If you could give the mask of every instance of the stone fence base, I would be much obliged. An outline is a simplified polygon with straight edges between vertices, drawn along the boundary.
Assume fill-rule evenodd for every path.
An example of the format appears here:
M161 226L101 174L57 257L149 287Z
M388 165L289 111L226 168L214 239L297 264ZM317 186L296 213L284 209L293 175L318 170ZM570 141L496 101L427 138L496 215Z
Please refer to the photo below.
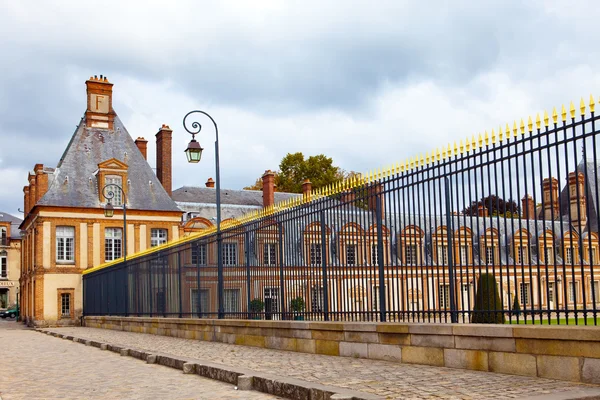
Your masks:
M352 322L319 322L195 319L128 317L85 317L85 326L176 337L309 353L375 359L406 363L420 364L539 377L570 381L600 384L600 327L565 326L443 324Z

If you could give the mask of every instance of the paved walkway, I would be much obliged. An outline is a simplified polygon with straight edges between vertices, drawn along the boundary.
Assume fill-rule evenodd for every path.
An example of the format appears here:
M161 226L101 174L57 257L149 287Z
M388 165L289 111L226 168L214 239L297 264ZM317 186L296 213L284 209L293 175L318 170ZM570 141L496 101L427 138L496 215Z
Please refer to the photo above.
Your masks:
M158 365L149 364L130 357L122 357L115 353L44 335L29 329L24 329L20 323L1 320L0 325L0 337L2 360L0 367L0 396L1 400L74 399L220 399L247 399L258 400L277 399L277 397L253 391L236 391L232 385L194 375L184 375L181 371Z
M62 334L152 352L165 353L181 357L188 357L227 366L242 367L249 370L375 394L387 399L482 399L535 398L547 400L582 398L584 393L600 396L600 387L545 379L436 367L395 363L383 361L309 354L216 343L137 333L80 327L49 329Z

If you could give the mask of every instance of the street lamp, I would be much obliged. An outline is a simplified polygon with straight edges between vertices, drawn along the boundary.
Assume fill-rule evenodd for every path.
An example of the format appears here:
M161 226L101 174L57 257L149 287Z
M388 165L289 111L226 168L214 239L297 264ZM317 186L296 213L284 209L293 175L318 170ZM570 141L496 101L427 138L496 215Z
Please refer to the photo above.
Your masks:
M122 198L123 206L123 239L124 247L123 245L124 262L126 261L127 253L127 238L126 211L126 196L124 191L119 185L115 184L108 184L103 187L102 192L104 196L107 200L107 203L104 209L104 215L109 218L113 217L114 213L114 208L110 201L115 197L115 190L118 190L117 194L120 192Z
M186 121L189 116L193 114L200 114L208 117L214 126L216 138L215 143L216 186L217 227L216 225L217 237L217 246L218 298L218 318L222 319L224 315L223 302L223 294L224 290L223 273L222 246L221 227L220 228L221 218L220 185L219 152L218 141L218 128L216 122L208 113L198 110L188 112L183 119L183 125L186 131L192 135L192 139L189 143L185 152L189 163L199 163L203 149L195 139L195 135L200 133L202 127L200 123L196 121L190 122L191 129L186 125Z

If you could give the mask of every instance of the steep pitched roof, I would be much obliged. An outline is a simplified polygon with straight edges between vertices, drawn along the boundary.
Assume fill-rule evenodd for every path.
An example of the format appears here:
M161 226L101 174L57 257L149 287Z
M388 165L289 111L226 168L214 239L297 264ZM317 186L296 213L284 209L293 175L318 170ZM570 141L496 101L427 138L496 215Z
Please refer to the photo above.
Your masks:
M44 205L98 208L102 206L98 192L98 185L95 174L99 164L113 158L128 166L128 181L122 183L128 185L128 207L134 209L160 211L180 211L175 203L166 192L151 168L142 155L119 118L115 116L113 130L97 128L88 128L83 117L74 133L54 172L54 178L50 184L48 190L37 204Z
M186 203L216 204L216 189L212 188L189 186L184 186L173 191L172 198L177 202ZM263 203L262 196L262 191L250 190L239 190L221 189L221 205L238 205L262 207ZM302 194L278 192L274 192L274 200L276 203L288 199L302 196Z

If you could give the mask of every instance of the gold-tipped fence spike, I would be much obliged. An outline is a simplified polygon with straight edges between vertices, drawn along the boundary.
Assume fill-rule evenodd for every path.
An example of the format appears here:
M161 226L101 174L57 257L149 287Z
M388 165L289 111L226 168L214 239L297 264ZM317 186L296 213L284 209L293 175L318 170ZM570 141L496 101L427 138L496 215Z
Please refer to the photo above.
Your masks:
M456 140L454 143L454 148L453 150L455 155L458 155L459 154L458 150L458 146Z
M525 131L525 124L523 119L521 119L520 128L519 126L521 134L522 135L523 135Z
M425 159L423 154L421 152L421 166L422 168L425 164Z
M562 105L561 114L562 120L563 122L566 121L567 114L566 109L564 105L564 104Z
M582 96L580 103L580 112L581 116L583 116L585 115L585 111L586 107L583 97Z
M493 144L497 143L496 142L496 136L495 131L492 127L491 133L491 137L490 137L492 145Z
M475 135L472 135L471 146L473 150L476 150L477 148L477 143Z
M544 115L543 119L545 127L548 127L549 125L549 117L547 111L544 111Z
M518 128L516 120L515 119L513 126L513 136L515 137L517 136Z
M470 152L471 148L471 143L468 137L467 136L465 143L466 151L469 152Z
M589 101L590 112L593 113L594 113L595 109L595 101L593 96L591 93L590 98L590 103Z
M511 133L509 124L507 122L506 126L506 130L505 131L507 140L508 139L510 139Z
M487 130L485 130L484 139L485 145L488 146L489 146L489 135Z
M449 142L448 145L447 151L448 157L451 157L453 155L452 150L451 144Z
M477 141L478 147L476 148L480 148L483 147L483 137L481 133L479 133L478 136L478 143Z
M427 166L430 162L430 153L428 152L426 152L426 160Z
M556 124L557 124L558 118L558 114L555 106L553 109L552 115L553 123Z
M459 143L459 148L462 155L464 152L464 143L462 139L461 139Z
M539 113L537 113L536 118L536 128L538 131L541 127L541 119Z
M575 117L575 111L576 113L575 107L573 102L571 100L570 107L570 115L571 119L574 119Z
M532 118L530 115L528 118L527 128L528 126L528 131L531 133L533 130L533 125Z

